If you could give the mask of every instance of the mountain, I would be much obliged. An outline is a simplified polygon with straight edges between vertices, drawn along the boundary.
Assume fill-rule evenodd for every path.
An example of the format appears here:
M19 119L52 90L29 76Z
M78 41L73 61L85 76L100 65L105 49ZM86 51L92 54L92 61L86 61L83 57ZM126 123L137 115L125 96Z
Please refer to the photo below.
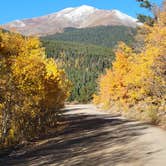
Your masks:
M63 32L64 28L68 27L79 28L83 28L101 26L112 26L119 25L131 27L135 27L141 24L135 19L117 10L103 10L92 7L90 6L84 5L79 7L73 8L67 8L58 12L44 16L28 19L20 20L16 20L12 22L2 25L3 28L9 30L14 30L19 32L23 34L24 35L30 35L45 36L57 33L58 32Z

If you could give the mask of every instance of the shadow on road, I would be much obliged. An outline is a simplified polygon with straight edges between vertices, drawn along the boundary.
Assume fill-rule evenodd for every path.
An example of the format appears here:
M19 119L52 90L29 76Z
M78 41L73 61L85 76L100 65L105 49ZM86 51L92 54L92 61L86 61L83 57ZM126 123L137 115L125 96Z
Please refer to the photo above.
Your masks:
M63 132L49 136L50 137L43 139L47 141L37 147L27 150L25 154L20 155L16 155L12 157L7 157L0 160L0 166L7 166L14 165L18 166L25 165L36 165L40 166L53 165L62 165L69 166L74 165L91 166L100 165L109 166L120 163L126 163L132 160L138 160L140 156L132 151L131 150L132 146L130 144L137 139L137 137L143 132L139 132L146 128L145 124L136 123L121 119L119 117L108 115L96 115L80 114L76 112L81 108L76 108L68 110L69 113L65 115L65 119L69 122L69 126ZM134 148L137 149L138 147Z

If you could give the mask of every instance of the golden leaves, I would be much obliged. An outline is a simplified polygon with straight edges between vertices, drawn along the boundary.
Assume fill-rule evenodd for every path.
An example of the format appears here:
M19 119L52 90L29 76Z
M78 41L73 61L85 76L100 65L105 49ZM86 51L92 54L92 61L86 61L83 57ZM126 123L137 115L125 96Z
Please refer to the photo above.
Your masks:
M107 70L106 73L99 78L99 90L98 95L94 95L94 102L99 104L100 103L104 103L105 105L109 105L117 103L123 105L135 105L139 102L146 102L148 106L151 101L152 105L157 103L161 110L161 106L159 105L163 104L163 98L165 98L166 94L166 77L165 73L166 69L164 66L166 58L165 59L166 45L166 26L165 22L166 18L166 11L160 13L160 15L158 20L153 27L151 27L146 25L141 29L146 31L148 33L144 33L145 43L144 47L141 53L135 53L131 48L127 46L123 43L120 43L118 48L115 53L117 57L113 63L112 69Z
M50 126L50 124L56 124L57 119L55 117L59 114L58 109L62 107L65 101L69 94L70 90L70 83L67 79L63 70L58 68L55 62L55 60L46 58L44 50L41 46L40 42L37 38L29 37L24 37L18 34L11 33L5 32L0 32L0 46L1 44L0 53L1 54L0 61L1 66L0 79L0 86L2 91L4 92L0 93L1 104L1 108L0 116L5 123L1 123L8 126L2 126L2 128L9 128L8 133L2 133L2 139L5 135L5 140L9 138L17 142L20 138L26 137L30 137L38 134L41 130ZM5 117L9 117L9 119L5 119ZM3 112L5 112L5 116Z

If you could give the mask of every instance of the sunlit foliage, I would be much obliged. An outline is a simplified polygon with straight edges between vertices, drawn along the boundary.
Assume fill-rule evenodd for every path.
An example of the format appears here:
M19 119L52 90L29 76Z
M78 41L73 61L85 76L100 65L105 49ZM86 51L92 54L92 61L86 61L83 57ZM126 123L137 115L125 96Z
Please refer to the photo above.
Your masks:
M0 132L1 144L6 145L10 145L16 142L22 141L22 140L35 137L42 133L44 134L48 128L56 126L57 120L58 115L60 114L59 109L63 107L65 100L69 95L70 82L66 78L64 71L58 68L54 60L46 58L44 49L37 38L28 37L24 37L18 34L11 33L5 32L0 31L0 121Z
M145 112L150 110L152 112L149 114L157 117L162 115L162 112L166 111L166 48L166 11L164 7L160 13L157 20L153 26L144 26L143 29L145 29L147 33L144 36L145 40L144 45L141 52L138 52L122 43L120 43L118 48L116 52L116 58L113 64L112 69L108 69L105 74L100 77L98 82L99 88L98 94L94 95L94 102L98 104L102 104L108 107L112 107L116 105L121 110L132 110L139 105L135 111L139 110ZM155 115L153 114L155 110Z

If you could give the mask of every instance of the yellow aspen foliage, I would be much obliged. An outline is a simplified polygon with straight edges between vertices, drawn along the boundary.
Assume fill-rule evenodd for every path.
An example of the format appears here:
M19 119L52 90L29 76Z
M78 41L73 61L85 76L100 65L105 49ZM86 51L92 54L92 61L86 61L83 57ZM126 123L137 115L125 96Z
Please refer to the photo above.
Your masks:
M141 105L141 109L145 112L150 108L155 108L156 116L160 116L161 112L166 111L165 107L166 103L166 48L166 7L162 9L158 16L158 20L156 22L152 27L146 25L141 29L145 28L146 34L144 34L144 45L141 52L138 53L121 42L119 46L115 53L117 57L113 63L112 69L107 69L105 74L100 76L98 83L99 90L97 95L94 95L94 102L98 104L102 104L110 106L117 105L117 107L121 106L121 111L126 105L129 111L135 109L139 105ZM149 114L154 116L154 112Z
M107 108L111 103L113 103L118 100L119 100L122 105L126 100L127 98L127 87L125 79L126 75L131 72L131 67L133 63L133 61L132 57L134 53L133 53L132 49L123 43L120 43L118 49L117 47L116 55L116 59L113 63L112 69L106 70L106 74L102 75L99 79L99 88L100 86L99 96L95 96L94 99L98 101L99 99L101 100L100 102L104 104Z
M46 75L44 78L44 101L41 103L43 103L45 108L52 109L58 109L58 107L62 107L64 105L64 101L69 95L70 83L66 78L64 70L60 69L62 70L58 69L58 68L53 59L48 59L46 63ZM56 98L53 96L57 96ZM54 87L57 86L57 88Z
M24 37L18 34L0 31L0 121L0 134L1 144L5 145L9 145L13 143L18 142L24 139L32 138L39 135L41 133L45 133L49 127L55 127L57 123L57 119L60 114L59 109L63 107L65 101L69 95L70 89L70 83L65 74L63 70L58 68L54 59L47 59L45 53L44 48L42 48L40 42L37 38L29 37Z

